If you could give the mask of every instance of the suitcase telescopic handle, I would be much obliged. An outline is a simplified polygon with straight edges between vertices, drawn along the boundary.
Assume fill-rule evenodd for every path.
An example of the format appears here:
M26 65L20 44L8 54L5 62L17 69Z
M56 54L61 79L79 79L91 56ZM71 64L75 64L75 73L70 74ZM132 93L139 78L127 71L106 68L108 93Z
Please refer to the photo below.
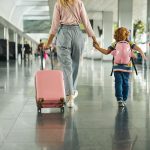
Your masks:
M44 69L43 64L44 54L44 50L41 50L41 70L43 70Z
M43 64L44 54L44 50L41 50L41 70L43 70L44 69ZM52 55L52 51L50 47L49 50L50 48L50 53L51 67L52 71L54 68L54 64Z
M51 64L51 68L53 71L54 67L54 63L53 60L51 47L49 48L50 50L50 54Z

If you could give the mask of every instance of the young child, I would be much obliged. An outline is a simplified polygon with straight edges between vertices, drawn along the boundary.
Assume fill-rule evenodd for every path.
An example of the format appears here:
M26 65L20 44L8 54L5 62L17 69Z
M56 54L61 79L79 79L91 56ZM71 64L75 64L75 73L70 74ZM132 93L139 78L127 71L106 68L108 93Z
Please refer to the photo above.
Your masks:
M130 60L128 64L116 64L115 61L113 65L113 69L115 80L115 95L118 102L118 106L120 107L124 107L126 105L126 101L128 97L129 86L129 82L128 84L130 74L132 71L132 63ZM126 42L130 45L130 48L137 51L141 54L142 58L146 60L147 59L145 55L141 49L135 44L132 42L128 40L130 33L125 27L120 27L115 31L114 36L115 41L112 45L108 47L108 49L101 48L98 44L94 43L93 44L93 45L96 49L104 54L109 55L107 54L113 53L116 48L116 44L121 41ZM134 57L132 54L131 57Z

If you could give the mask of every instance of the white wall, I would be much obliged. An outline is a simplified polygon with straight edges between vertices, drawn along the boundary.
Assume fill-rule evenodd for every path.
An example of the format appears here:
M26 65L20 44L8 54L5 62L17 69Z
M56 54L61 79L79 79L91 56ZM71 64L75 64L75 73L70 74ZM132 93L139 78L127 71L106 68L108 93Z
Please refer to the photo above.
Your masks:
M103 12L103 44L104 48L108 48L111 44L112 43L113 31L113 13L111 12ZM110 55L103 55L103 60L112 60L112 56Z
M132 30L132 0L119 0L118 3L118 12L119 26L123 26L131 30Z
M31 34L27 34L35 40L35 41L39 43L40 39L44 39L48 38L49 34L35 33L29 33Z
M19 6L21 7L17 6L17 4L18 0L0 0L0 16L1 16L10 22L15 26L21 30L23 29L22 18L23 14L30 9L32 8L28 6Z
M94 25L93 29L95 33L96 37L99 37L98 29L98 25L102 30L102 20L94 20Z
M146 25L147 15L147 0L133 0L133 22L138 19L142 20Z

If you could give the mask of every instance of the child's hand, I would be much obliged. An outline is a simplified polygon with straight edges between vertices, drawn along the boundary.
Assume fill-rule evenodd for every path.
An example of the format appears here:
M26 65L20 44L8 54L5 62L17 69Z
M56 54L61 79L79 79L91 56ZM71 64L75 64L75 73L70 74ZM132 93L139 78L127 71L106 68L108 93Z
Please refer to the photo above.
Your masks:
M131 56L133 59L137 59L137 57L133 52Z

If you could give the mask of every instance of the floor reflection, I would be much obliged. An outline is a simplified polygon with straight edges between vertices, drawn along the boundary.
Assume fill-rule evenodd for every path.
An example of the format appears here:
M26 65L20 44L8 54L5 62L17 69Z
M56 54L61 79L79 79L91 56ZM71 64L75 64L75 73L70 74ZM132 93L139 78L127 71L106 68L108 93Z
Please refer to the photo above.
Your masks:
M49 149L56 150L79 150L79 144L76 126L75 124L74 115L75 112L70 109L69 108L65 114L59 113L45 113L39 114L37 115L36 134L36 142L39 147L44 150L51 150Z
M35 89L34 80L35 74L40 68L40 59L36 57L36 60L32 63L22 60L21 64L13 61L8 62L0 62L0 96L1 94L0 103L0 117L1 121L0 126L0 150L80 150L150 150L150 96L149 92L150 80L150 70L148 69L144 71L141 66L136 65L139 73L137 77L133 72L131 79L131 86L129 98L127 102L127 108L122 109L118 109L117 103L114 94L114 77L109 77L112 66L111 62L104 62L85 59L82 62L80 69L78 87L79 95L75 101L77 107L76 111L72 111L72 109L65 108L64 114L60 114L59 109L43 109L41 115L37 116L37 110L35 100ZM60 68L60 64L56 62L54 63L55 69ZM46 65L46 69L51 69L51 64L49 61Z
M67 129L65 133L65 138L63 150L80 150L78 135L76 125L76 118L75 120L76 116L76 111L75 111L72 109L68 109L68 111L66 115L66 129Z
M112 150L133 150L133 148L137 139L137 135L133 140L131 137L128 125L129 118L128 117L128 112L127 107L120 107L122 108L118 108L118 111L116 116L115 125L115 132L112 138L113 138L112 141L113 142L112 146Z
M48 150L51 149L62 149L64 141L64 137L66 128L66 121L63 114L59 113L44 113L46 114L41 114L37 116L36 134L36 141L39 146L42 149Z

